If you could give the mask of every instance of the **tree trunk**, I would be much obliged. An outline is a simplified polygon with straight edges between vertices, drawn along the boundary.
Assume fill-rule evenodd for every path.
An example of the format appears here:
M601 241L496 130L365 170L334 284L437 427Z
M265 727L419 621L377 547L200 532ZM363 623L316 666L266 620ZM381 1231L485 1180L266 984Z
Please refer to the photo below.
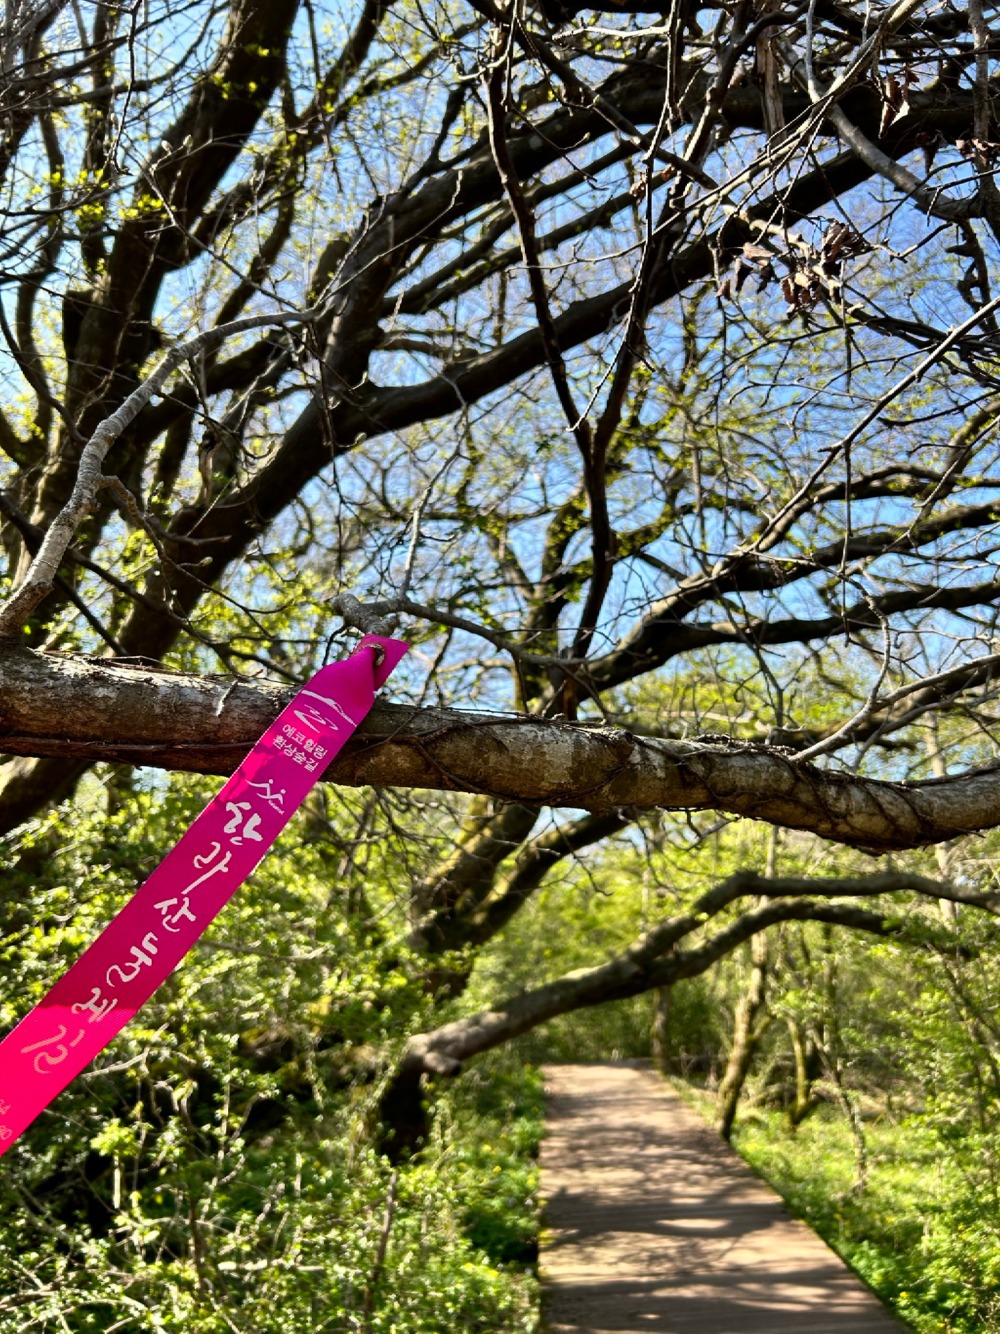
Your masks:
M653 989L652 1054L654 1066L660 1073L666 1075L675 1073L672 1067L672 1057L669 1030L670 1018L670 1000L672 988L660 986Z
M727 1142L731 1137L737 1105L764 1028L757 1023L765 1004L768 952L766 933L762 932L751 940L751 971L748 986L737 1008L734 1025L733 1041L726 1070L718 1091L717 1130Z
M822 931L826 956L824 970L824 994L826 1013L825 1031L826 1039L819 1047L825 1074L833 1089L835 1097L848 1123L853 1140L855 1155L855 1179L852 1185L852 1192L862 1194L867 1186L868 1152L857 1099L847 1087L843 1078L844 1046L841 1037L838 997L838 958L835 950L832 926L824 924Z
M819 1065L819 1054L814 1043L808 1038L795 1018L790 1016L786 1020L791 1042L795 1064L795 1088L794 1099L787 1109L786 1113L789 1129L793 1131L819 1104L820 1099L813 1093L813 1082L820 1072Z

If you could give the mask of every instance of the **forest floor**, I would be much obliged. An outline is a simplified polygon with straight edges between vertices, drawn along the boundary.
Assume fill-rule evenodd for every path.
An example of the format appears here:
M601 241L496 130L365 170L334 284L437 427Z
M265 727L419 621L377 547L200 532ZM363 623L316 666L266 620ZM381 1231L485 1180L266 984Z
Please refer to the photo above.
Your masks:
M546 1132L541 1151L541 1185L545 1221L540 1260L546 1328L554 1334L620 1334L647 1331L665 1334L900 1334L905 1329L813 1231L791 1217L781 1200L651 1071L624 1063L546 1066Z

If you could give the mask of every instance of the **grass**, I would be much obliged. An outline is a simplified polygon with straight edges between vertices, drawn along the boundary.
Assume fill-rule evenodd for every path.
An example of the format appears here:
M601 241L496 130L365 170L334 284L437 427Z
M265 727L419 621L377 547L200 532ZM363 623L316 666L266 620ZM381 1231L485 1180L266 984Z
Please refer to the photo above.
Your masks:
M870 1166L864 1190L855 1189L855 1151L848 1127L832 1108L823 1108L792 1134L778 1112L751 1111L738 1124L733 1144L752 1167L780 1193L792 1209L825 1239L900 1318L919 1334L998 1334L1000 1330L1000 1227L995 1194L969 1175L966 1160L949 1151L937 1130L914 1116L900 1123L885 1120L865 1125ZM980 1169L984 1158L974 1155Z

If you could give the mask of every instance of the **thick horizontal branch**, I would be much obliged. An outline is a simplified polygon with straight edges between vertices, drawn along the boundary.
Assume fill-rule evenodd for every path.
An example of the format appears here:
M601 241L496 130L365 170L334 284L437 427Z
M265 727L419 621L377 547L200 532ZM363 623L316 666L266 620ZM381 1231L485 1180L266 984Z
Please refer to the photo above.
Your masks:
M594 967L580 969L508 999L495 1008L456 1020L411 1040L396 1079L417 1082L424 1073L457 1076L465 1061L531 1030L561 1014L635 996L706 972L713 964L760 931L786 921L821 921L874 934L904 936L904 924L849 902L796 898L774 901L742 915L718 933L690 950L677 950L664 957L651 960L642 957L641 945Z
M380 704L324 777L336 783L485 793L498 799L603 812L624 808L718 810L810 832L839 843L878 852L918 847L1000 825L1000 765L956 776L913 783L884 782L823 770L761 745L704 743L641 737L620 729L554 722L525 717ZM120 762L201 773L227 774L234 769L290 696L286 688L227 682L10 648L0 653L0 748L8 754Z

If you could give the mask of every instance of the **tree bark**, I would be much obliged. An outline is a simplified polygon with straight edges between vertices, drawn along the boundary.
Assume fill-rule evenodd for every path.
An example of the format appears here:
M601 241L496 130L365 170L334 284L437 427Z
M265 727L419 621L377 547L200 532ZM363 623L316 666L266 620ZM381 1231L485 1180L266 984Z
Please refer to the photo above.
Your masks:
M380 704L324 776L330 782L480 793L527 806L567 806L603 813L633 809L719 810L810 833L874 853L924 846L1000 825L1000 765L944 778L910 783L878 781L822 769L764 745L671 740L641 737L621 729L520 717ZM0 650L0 745L6 754L51 757L61 762L105 760L211 774L231 773L290 696L288 689L223 681L19 649ZM23 817L20 811L0 823L7 830Z
M751 940L751 969L748 985L737 1007L734 1024L733 1040L726 1069L718 1091L717 1129L722 1138L728 1142L731 1138L737 1105L765 1026L758 1022L765 1007L768 957L767 934L761 933Z
M661 1074L668 1075L673 1074L669 1033L670 1007L672 987L656 987L653 991L653 1017L651 1037L652 1047L652 1055L654 1066Z
M786 1114L789 1129L794 1131L819 1104L820 1100L813 1092L813 1082L820 1072L821 1065L817 1048L794 1017L790 1016L786 1020L792 1047L795 1067L795 1086L794 1099L787 1109Z

